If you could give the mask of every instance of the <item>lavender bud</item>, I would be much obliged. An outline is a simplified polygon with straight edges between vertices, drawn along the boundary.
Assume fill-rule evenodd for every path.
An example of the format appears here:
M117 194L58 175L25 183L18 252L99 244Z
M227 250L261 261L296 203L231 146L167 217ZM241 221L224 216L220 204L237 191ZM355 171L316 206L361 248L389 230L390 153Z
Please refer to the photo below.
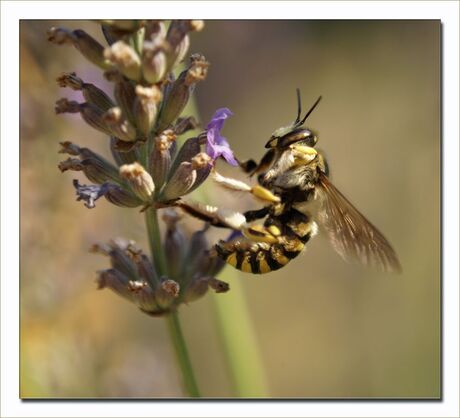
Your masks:
M132 295L128 288L129 282L129 278L114 269L107 269L99 272L96 281L99 289L109 288L121 296L129 300L132 300Z
M194 137L186 140L182 146L179 150L170 170L171 176L177 169L182 162L190 162L192 158L200 152L200 145L198 137Z
M190 43L188 35L190 31L201 31L205 23L201 20L173 20L169 26L166 38L170 46L168 53L168 71L184 59L189 47Z
M82 30L76 30L72 32L76 38L74 45L82 54L89 61L103 69L107 69L113 66L105 59L104 54L104 47L98 42L84 31Z
M188 162L183 162L172 175L169 181L165 185L161 191L160 200L167 202L177 199L187 193L196 181L196 171L193 167L192 163Z
M77 156L81 154L82 148L81 148L77 145L69 141L63 141L65 142L60 142L61 148L58 152L59 153L65 153L71 155Z
M152 175L154 182L159 190L163 186L171 166L171 145L176 141L176 136L172 130L165 130L162 134L155 138L154 147L150 157L151 165L150 171Z
M161 90L156 86L148 87L144 87L140 85L137 85L135 91L137 97L134 103L134 113L136 117L136 126L143 135L148 136L155 122L158 108L158 104L161 100Z
M119 141L116 137L110 137L110 147L112 155L118 166L125 164L129 164L139 160L139 156L135 149L129 150L131 151L120 152L119 143L130 144L123 141Z
M155 187L153 180L149 173L145 170L143 166L136 162L135 163L121 166L120 169L120 175L127 180L135 194L142 200L145 202L150 202L154 191Z
M222 293L226 292L230 289L229 284L223 281L217 279L211 276L208 280L209 287L211 287L217 293Z
M76 38L72 32L72 31L68 30L64 28L53 27L47 30L48 41L58 45L66 44L72 44L76 42Z
M134 83L125 78L122 74L115 70L116 71L108 71L104 74L107 80L114 82L114 96L119 106L129 122L134 126L135 125L134 104L136 97Z
M163 278L160 285L155 290L155 298L158 305L162 308L167 308L171 306L175 301L179 295L180 291L180 287L178 283L171 279Z
M145 29L145 42L151 42L155 45L162 45L166 38L166 28L164 22L160 20L151 20L146 22Z
M192 56L189 68L181 73L178 78L173 84L171 89L167 97L165 97L165 102L160 115L158 124L157 131L160 132L169 127L180 115L185 107L194 88L197 82L205 79L209 64L202 55L196 55Z
M192 116L184 118L179 118L174 126L173 130L176 135L181 135L191 130L193 130L197 129L199 125L195 118Z
M109 69L112 65L104 58L103 53L104 49L102 45L84 31L80 30L70 31L66 29L52 27L54 28L49 29L47 33L49 41L59 45L67 43L71 43L87 59L94 64L104 69Z
M127 254L126 252L120 248L114 247L110 253L111 267L121 272L132 280L138 280L139 278L136 264L133 261Z
M131 80L139 81L142 77L141 64L139 57L135 50L123 41L118 41L113 44L104 50L104 57L117 66L121 73Z
M118 19L116 20L101 20L100 23L113 29L125 33L132 33L138 30L144 25L145 21L141 20L128 20Z
M185 291L183 299L183 303L189 303L194 301L200 298L206 294L209 286L207 278L203 277L199 277L193 279L191 283Z
M117 168L94 152L92 156L81 160L73 158L68 158L67 160L60 162L58 166L62 173L68 170L79 171L83 171L88 179L94 183L101 184L107 181L111 181L119 184L121 181Z
M155 288L159 283L159 279L157 275L153 265L149 258L145 254L141 254L137 262L138 272L139 270L139 275L143 278L149 283L152 288Z
M58 77L57 81L60 87L69 87L75 90L81 90L84 97L86 101L93 104L101 109L105 111L109 109L114 106L114 103L106 93L94 85L92 84L83 82L83 80L76 76L76 73L65 73Z
M113 107L107 111L103 115L103 119L107 126L110 130L112 134L122 141L131 142L136 141L136 132L134 128L123 116L121 109L118 107Z
M183 264L186 268L183 274L187 277L192 277L197 273L200 277L204 277L205 269L208 265L209 253L208 249L209 245L206 235L205 230L200 230L193 233L190 240L188 252L186 256Z
M142 69L143 75L146 81L152 84L160 82L165 77L167 68L167 60L165 51L163 46L159 46L153 42L144 42L144 45L142 61Z
M163 215L163 219L167 226L164 243L165 247L165 253L168 264L168 271L171 277L178 278L181 270L184 255L185 255L187 241L182 229L177 224L180 218L179 214L172 209L166 209Z
M66 98L62 98L56 102L55 109L56 114L67 113L79 113L84 121L89 125L95 129L106 134L110 135L111 131L108 127L103 117L104 111L98 107L92 104L88 103L79 103L75 101L70 101Z
M133 194L118 186L117 185L109 184L107 190L105 194L105 198L111 203L117 206L124 207L132 208L137 207L143 204L143 201L141 200Z

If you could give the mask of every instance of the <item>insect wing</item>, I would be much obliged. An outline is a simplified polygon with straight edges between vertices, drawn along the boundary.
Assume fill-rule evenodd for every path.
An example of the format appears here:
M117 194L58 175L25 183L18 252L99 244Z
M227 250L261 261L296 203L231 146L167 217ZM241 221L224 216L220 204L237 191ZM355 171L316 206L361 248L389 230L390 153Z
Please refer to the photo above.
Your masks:
M320 174L318 190L322 205L318 215L318 221L326 231L333 246L337 253L346 261L358 261L363 264L374 266L381 270L389 272L401 272L401 267L397 255L389 243L376 227L369 222L328 179L324 174Z

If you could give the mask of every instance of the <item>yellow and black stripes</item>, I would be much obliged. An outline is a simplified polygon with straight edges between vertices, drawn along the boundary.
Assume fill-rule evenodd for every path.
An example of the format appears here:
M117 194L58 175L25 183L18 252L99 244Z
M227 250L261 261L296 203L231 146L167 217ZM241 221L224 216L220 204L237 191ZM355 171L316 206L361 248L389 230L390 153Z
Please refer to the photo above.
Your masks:
M245 237L234 240L230 242L220 241L215 247L220 257L235 268L244 272L256 274L263 274L280 269L301 253L310 238L315 231L315 225L311 219L296 210L292 209L276 217L269 216L263 226L256 226L249 228L245 231Z

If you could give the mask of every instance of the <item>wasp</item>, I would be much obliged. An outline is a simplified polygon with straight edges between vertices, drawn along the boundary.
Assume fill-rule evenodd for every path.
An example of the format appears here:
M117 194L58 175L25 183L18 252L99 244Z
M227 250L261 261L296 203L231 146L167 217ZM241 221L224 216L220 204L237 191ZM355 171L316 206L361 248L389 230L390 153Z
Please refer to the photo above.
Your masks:
M253 159L238 163L240 168L251 177L257 174L257 186L251 186L241 181L223 176L214 171L212 175L218 184L227 189L248 192L264 203L262 208L241 213L192 202L180 201L179 206L188 213L213 225L234 230L229 239L219 241L214 247L218 256L237 269L247 273L264 274L282 268L301 253L310 239L317 234L318 230L324 231L336 252L347 261L355 261L389 272L400 272L401 268L397 255L382 233L366 219L330 181L328 165L323 154L315 148L319 137L311 130L303 125L321 100L321 95L302 118L300 92L297 88L297 116L293 123L276 130L265 145L266 151L258 164Z

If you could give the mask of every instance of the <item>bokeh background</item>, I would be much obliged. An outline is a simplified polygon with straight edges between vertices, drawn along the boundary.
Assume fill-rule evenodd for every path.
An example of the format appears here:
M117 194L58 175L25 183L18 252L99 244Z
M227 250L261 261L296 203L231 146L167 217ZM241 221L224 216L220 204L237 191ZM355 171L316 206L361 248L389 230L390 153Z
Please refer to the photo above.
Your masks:
M440 21L207 21L203 32L192 34L191 52L202 52L212 64L207 79L196 89L196 104L204 124L218 107L228 106L235 114L223 131L239 157L261 157L265 143L272 131L296 118L295 88L300 87L305 109L321 94L324 98L307 123L319 132L320 144L329 159L333 183L385 234L398 253L404 270L401 275L388 275L344 263L321 235L311 242L306 253L280 271L260 277L241 274L236 280L242 283L271 397L440 397ZM98 26L93 22L21 21L21 387L22 398L103 397L182 397L179 379L164 320L149 317L108 291L95 291L95 271L106 268L107 259L87 253L91 243L122 235L147 248L142 215L135 211L115 207L101 200L95 210L87 210L75 197L71 181L77 173L60 174L56 166L63 156L57 153L59 141L68 140L108 155L107 140L72 115L54 116L54 101L60 97L76 97L70 90L60 91L54 80L62 71L76 71L81 78L110 90L98 70L90 65L72 48L47 44L45 32L51 25L83 29L102 40ZM203 394L209 397L233 396L215 328L214 304L233 293L221 295L211 295L181 309L184 329ZM255 207L252 201L231 196L208 186L207 194L214 203L240 209ZM223 167L225 174L240 175Z

